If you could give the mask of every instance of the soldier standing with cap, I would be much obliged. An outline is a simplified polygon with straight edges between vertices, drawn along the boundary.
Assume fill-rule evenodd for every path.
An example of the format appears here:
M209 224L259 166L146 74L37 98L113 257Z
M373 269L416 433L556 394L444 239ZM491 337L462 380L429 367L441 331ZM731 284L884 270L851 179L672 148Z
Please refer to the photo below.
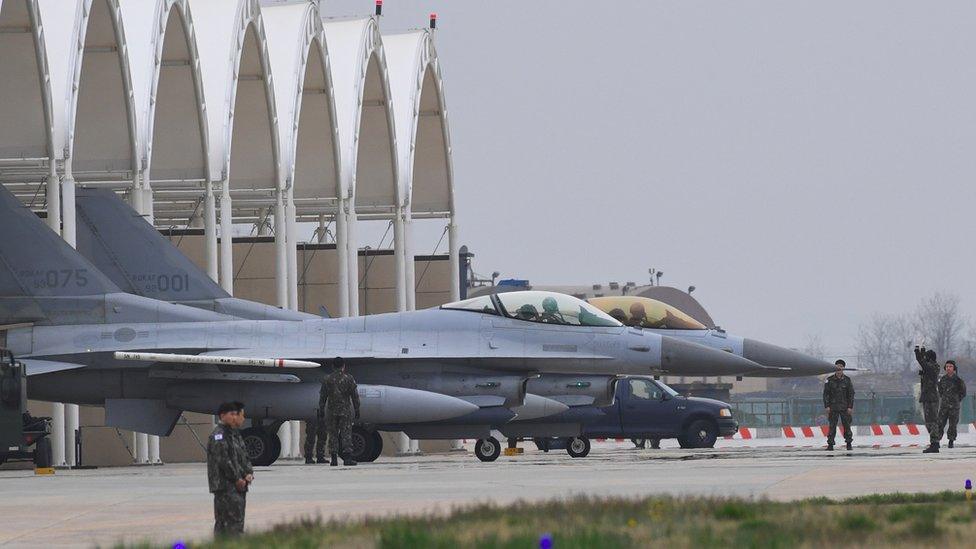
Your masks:
M325 414L325 421L328 433L328 441L331 458L331 466L338 466L337 454L341 454L343 461L343 465L352 466L358 463L352 459L351 429L354 419L360 419L360 401L355 380L351 375L347 373L344 361L340 356L333 360L333 371L323 382L320 392L319 411Z
M926 453L937 452L939 447L938 425L939 421L939 403L940 399L937 385L939 378L940 369L936 359L935 351L916 346L915 351L916 359L920 366L919 374L921 378L919 402L922 406L924 419L930 439L930 446L922 452Z
M227 402L220 405L217 412L219 423L208 439L207 456L209 490L214 496L215 535L238 535L243 533L245 516L246 496L249 486L253 481L253 471L239 429L244 421L244 405L239 402Z
M945 373L938 382L938 390L940 397L940 402L937 437L932 451L926 450L925 453L938 453L940 443L943 433L947 431L949 448L953 448L954 443L957 433L957 426L959 419L961 401L965 398L967 390L965 383L957 374L955 361L950 360L945 363Z
M827 451L833 451L838 419L842 421L847 450L851 450L853 437L851 426L854 403L854 391L851 379L843 373L846 366L845 360L839 359L835 362L836 373L828 377L825 383L823 394L823 400L829 422L829 430L827 440Z

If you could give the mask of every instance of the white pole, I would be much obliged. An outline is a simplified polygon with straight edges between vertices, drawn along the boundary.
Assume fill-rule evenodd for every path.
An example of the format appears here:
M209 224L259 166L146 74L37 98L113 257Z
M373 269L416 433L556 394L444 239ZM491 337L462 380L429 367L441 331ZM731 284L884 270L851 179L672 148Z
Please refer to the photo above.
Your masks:
M349 288L349 316L359 316L359 264L357 230L357 216L355 208L355 197L351 197L348 202L347 232L348 236L347 240L348 266L349 271L347 281Z
M413 250L412 228L413 224L411 211L409 209L405 212L404 227L404 241L405 255L406 277L406 292L407 310L412 311L416 309L416 283L415 260Z
M293 195L293 189L289 189L287 196L287 201L285 213L287 241L287 250L288 288L288 307L293 310L298 311L298 286L299 282L298 278L297 251L298 240L297 213Z
M451 278L451 302L460 300L460 275L459 254L458 229L454 216L452 215L449 221L448 231L449 251L449 255Z
M216 201L213 193L211 181L207 181L207 188L204 203L204 233L206 253L206 264L208 276L215 281L219 281L218 272L218 255L216 209Z
M54 232L60 235L61 231L60 180L57 173L56 159L51 158L49 162L50 171L46 182L47 204L47 223ZM52 403L52 431L51 435L53 463L57 466L65 466L65 409L63 403Z
M280 457L285 458L289 458L293 457L291 453L291 430L289 421L284 421L277 432L282 448Z
M148 435L144 433L136 433L136 453L137 463L142 464L148 463Z
M65 453L65 405L62 403L52 403L52 431L51 435L52 445L52 455L53 461L56 466L66 466Z
M72 248L76 248L76 188L71 169L71 158L65 160L65 176L61 183L62 231L62 235L64 239ZM66 404L64 406L65 417L64 421L65 439L65 464L69 466L77 466L76 445L76 437L79 427L79 409L77 404Z
M346 208L346 197L340 196L337 207L336 218L336 248L338 263L338 315L341 317L349 317L349 311L348 258L349 260L347 241L348 243Z
M277 300L277 305L284 309L289 309L287 253L287 224L285 218L284 198L281 190L275 192L274 220L275 272L275 277Z
M403 211L402 206L398 205L395 212L394 223L394 248L395 270L396 303L398 312L402 312L407 310L407 284L406 265L404 245L404 228Z
M220 221L220 283L224 290L233 296L233 280L234 276L233 267L233 249L232 245L233 231L232 206L229 188L229 180L225 179L221 182Z
M148 461L152 464L161 464L162 462L160 456L160 440L159 436L153 435L148 435Z
M327 227L324 214L318 214L318 220L317 243L321 244L326 242L326 231Z
M300 430L300 421L296 420L289 421L291 433L291 455L296 458L301 457Z
M396 451L397 455L406 455L410 453L410 439L404 432L400 432L395 435L395 441Z

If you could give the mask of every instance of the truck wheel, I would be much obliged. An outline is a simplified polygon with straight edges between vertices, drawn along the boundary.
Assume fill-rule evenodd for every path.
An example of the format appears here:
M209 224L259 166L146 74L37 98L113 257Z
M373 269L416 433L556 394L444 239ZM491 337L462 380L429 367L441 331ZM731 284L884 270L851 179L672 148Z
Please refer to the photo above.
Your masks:
M52 466L53 462L53 456L51 442L46 436L36 441L33 457L35 467L40 468L47 468Z
M478 440L475 445L475 454L482 462L491 462L496 460L500 456L501 448L500 442L495 438L491 436Z
M679 439L679 445L683 448L710 448L714 447L718 434L718 429L714 422L703 419L692 421L684 431Z
M242 430L241 434L243 439L245 448L252 465L257 466L269 466L277 460L280 454L281 448L281 444L276 433L271 433L264 429L253 427Z
M568 438L566 450L569 455L574 458L582 458L587 456L591 448L591 444L588 438L582 437L574 437L569 439Z

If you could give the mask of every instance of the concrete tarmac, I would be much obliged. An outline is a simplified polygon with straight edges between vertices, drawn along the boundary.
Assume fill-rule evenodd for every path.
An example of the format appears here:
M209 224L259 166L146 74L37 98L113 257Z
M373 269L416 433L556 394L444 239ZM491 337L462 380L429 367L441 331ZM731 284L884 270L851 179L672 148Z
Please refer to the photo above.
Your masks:
M499 458L495 463L482 463L470 453L380 459L375 463L346 468L287 461L256 470L256 481L248 497L247 528L252 531L305 517L337 517L449 511L454 506L483 502L507 503L517 500L540 500L578 495L643 497L657 494L737 496L786 500L818 496L839 498L881 492L930 492L962 488L965 479L976 477L975 449L970 445L925 456L916 448L856 448L851 452L804 448L770 447L721 448L710 450L641 450L610 444L595 447L588 458L572 459L562 450L547 454L527 448L525 455ZM163 544L208 538L212 530L212 496L207 492L206 469L202 463L57 472L53 477L34 477L31 471L0 471L0 546L13 547L110 545L148 540Z

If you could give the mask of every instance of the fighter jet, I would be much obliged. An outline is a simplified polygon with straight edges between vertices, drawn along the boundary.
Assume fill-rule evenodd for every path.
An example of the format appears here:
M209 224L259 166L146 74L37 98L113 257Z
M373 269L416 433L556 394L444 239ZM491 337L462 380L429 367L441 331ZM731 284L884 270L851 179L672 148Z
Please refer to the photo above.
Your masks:
M54 233L4 188L0 193L0 341L22 358L28 369L30 397L42 400L106 406L106 424L151 434L168 435L183 410L212 413L218 403L231 397L246 400L254 423L248 431L267 448L270 461L277 457L274 433L280 421L314 417L321 366L342 355L361 382L364 422L398 429L415 424L432 424L483 412L491 401L507 409L530 405L525 388L536 376L599 376L608 380L620 374L658 372L693 374L704 365L729 375L757 369L754 363L713 349L626 327L589 304L569 296L544 292L513 293L506 296L478 298L420 311L338 319L252 320L126 293ZM373 379L398 380L396 384L372 383Z
M586 301L628 326L637 327L665 336L673 337L723 350L743 357L765 367L742 375L754 377L799 377L820 375L835 372L835 366L828 362L797 351L753 339L727 333L719 329L710 329L672 305L651 298L636 296L610 296L590 298Z

